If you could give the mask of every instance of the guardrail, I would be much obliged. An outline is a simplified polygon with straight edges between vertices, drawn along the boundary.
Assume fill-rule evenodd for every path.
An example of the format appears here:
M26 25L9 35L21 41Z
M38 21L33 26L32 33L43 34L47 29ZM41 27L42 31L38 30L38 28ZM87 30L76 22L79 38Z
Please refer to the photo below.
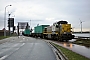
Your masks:
M75 36L74 40L75 39L90 39L90 37L86 37L80 36Z
M57 55L59 59L56 60L68 60L68 58L63 54L61 50L56 47L55 45L50 42L47 42L54 47L57 51L55 52Z

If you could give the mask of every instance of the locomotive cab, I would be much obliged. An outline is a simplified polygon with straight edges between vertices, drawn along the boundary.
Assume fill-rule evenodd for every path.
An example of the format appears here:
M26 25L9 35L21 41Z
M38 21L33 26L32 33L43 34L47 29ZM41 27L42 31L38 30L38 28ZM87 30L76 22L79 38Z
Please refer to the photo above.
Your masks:
M58 40L63 40L61 41L66 40L67 41L73 39L74 38L74 34L73 36L72 33L71 28L72 30L71 25L70 23L69 25L67 21L60 21L55 23L54 23L52 28L52 32L54 32L54 34L52 34L54 39L56 36Z

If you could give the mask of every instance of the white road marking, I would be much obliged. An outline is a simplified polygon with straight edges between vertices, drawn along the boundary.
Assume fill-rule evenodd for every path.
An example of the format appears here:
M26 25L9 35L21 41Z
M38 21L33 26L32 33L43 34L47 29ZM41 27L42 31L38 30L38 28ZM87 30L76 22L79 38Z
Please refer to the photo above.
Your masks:
M16 50L19 50L21 48L16 48Z
M24 39L19 42L24 42L26 40Z
M24 41L19 41L22 42Z
M25 44L24 42L21 46L25 45Z
M10 53L9 55L6 55L0 58L0 60L4 60L6 58L11 54L14 52ZM17 48L14 50L19 50L20 48L21 47ZM21 46L25 45L25 43L24 43L19 46ZM14 47L18 45L19 44L15 44ZM4 52L0 52L1 53L2 53ZM10 50L10 49L9 48L9 50Z
M8 48L10 49L6 49L0 52L0 54L1 54L12 49L13 48Z
M7 56L8 58L8 55L4 55L6 56L1 57L0 60L4 60Z
M19 44L16 44L12 47L15 47Z
M10 50L19 45L20 44L16 44L14 46L13 44L10 48L6 49L2 50L4 51L0 51L0 55L1 54L5 52Z

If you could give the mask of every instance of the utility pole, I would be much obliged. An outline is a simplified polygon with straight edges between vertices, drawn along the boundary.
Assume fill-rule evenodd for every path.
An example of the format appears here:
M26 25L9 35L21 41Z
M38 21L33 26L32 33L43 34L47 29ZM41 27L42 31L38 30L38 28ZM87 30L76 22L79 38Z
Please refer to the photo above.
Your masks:
M30 29L31 27L31 19L30 21Z
M10 26L8 26L9 28L9 34L11 37L11 28L10 30L11 24L11 20L10 22ZM8 17L8 21L10 19L10 15L11 15L9 12Z
M19 22L17 27L18 37L19 35Z

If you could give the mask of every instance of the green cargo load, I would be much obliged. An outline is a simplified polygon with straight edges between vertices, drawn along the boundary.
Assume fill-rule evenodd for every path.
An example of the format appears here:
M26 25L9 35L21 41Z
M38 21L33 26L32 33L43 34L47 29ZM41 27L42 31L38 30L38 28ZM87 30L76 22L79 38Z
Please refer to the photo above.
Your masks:
M34 27L34 33L43 33L44 28L50 25L41 25L39 26Z
M25 29L24 34L30 34L30 29Z

